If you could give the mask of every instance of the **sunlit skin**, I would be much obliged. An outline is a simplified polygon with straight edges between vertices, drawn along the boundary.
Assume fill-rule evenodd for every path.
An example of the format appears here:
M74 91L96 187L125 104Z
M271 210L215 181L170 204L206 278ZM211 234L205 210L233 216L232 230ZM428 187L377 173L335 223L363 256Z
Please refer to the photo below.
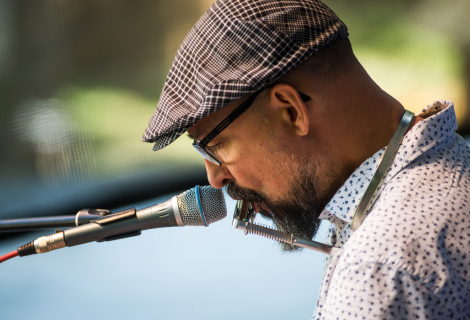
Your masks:
M209 143L210 148L223 162L221 168L206 160L205 161L209 183L216 188L223 187L235 180L238 186L252 189L268 196L273 200L282 199L294 177L298 165L289 154L294 154L309 158L318 168L318 179L324 180L319 184L325 187L317 190L319 197L329 200L335 192L361 163L383 147L387 146L405 110L401 104L376 85L358 62L353 66L349 67L334 81L322 82L296 69L279 80L277 85L262 92L251 107ZM200 140L248 97L244 97L197 122L188 132L193 137ZM311 100L307 102L302 101L297 90L310 96ZM410 128L422 119L414 117ZM322 173L328 172L328 176Z

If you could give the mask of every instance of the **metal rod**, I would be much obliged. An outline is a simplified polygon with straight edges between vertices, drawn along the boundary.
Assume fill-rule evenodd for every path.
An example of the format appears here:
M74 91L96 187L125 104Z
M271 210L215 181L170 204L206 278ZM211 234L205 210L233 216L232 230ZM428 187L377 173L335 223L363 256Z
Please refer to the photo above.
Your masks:
M11 220L0 220L0 232L22 231L43 229L52 228L50 229L68 227L72 227L76 226L75 221L76 215L70 215L68 216L59 216L36 218L10 219Z
M331 255L334 254L335 247L321 243L303 238L294 236L293 242L293 246L294 245L309 249L323 253Z
M262 236L273 240L282 242L320 252L326 254L333 255L340 249L335 247L300 237L295 236L291 234L284 233L274 229L264 226L259 225L252 223L240 221L234 217L233 223L233 227L245 231L245 234L254 234Z

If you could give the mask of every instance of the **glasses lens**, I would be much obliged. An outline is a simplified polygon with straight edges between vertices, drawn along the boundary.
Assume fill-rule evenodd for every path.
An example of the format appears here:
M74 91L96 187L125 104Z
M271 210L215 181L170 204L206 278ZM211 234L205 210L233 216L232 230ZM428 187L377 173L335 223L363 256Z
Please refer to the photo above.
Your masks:
M193 146L198 152L200 154L206 159L211 162L217 165L217 166L221 166L221 161L217 159L217 158L213 153L208 150L201 148L198 144L194 143L193 142Z

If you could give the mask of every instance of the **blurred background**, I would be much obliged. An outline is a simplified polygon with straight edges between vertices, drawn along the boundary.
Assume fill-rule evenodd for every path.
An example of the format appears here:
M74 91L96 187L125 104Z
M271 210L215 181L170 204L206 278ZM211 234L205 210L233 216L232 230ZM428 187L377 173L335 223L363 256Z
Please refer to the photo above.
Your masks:
M0 219L74 214L82 208L105 208L115 210L131 207L143 208L207 181L202 158L193 150L186 136L161 151L152 153L152 145L139 141L157 103L165 78L177 49L189 30L214 1L208 0L143 0L137 1L115 0L0 0L0 213ZM313 311L320 283L323 256L316 253L282 254L276 243L253 236L244 237L241 232L232 228L230 217L207 228L183 228L146 231L141 237L100 244L95 243L41 255L12 260L0 265L0 307L3 319L60 319L66 314L69 319L108 319L151 318L174 319L258 318L263 319L308 318ZM470 134L470 28L468 23L470 1L456 0L450 4L435 0L391 1L379 0L325 0L349 27L351 42L358 58L380 86L400 101L406 108L416 112L437 99L454 100L459 125L458 133L466 137ZM0 233L0 255L51 231L36 233ZM321 241L327 226L325 221L317 240ZM228 199L229 217L233 211L234 202Z

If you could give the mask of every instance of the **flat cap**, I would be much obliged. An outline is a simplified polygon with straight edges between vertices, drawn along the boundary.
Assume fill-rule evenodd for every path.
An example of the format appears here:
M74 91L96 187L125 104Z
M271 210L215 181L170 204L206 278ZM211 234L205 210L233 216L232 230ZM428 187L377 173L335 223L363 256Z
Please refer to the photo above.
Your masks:
M212 5L191 30L179 48L166 80L160 99L141 140L155 143L153 150L158 150L170 144L199 120L244 96L254 92L275 81L311 56L348 37L347 27L332 10L319 0L219 0Z

